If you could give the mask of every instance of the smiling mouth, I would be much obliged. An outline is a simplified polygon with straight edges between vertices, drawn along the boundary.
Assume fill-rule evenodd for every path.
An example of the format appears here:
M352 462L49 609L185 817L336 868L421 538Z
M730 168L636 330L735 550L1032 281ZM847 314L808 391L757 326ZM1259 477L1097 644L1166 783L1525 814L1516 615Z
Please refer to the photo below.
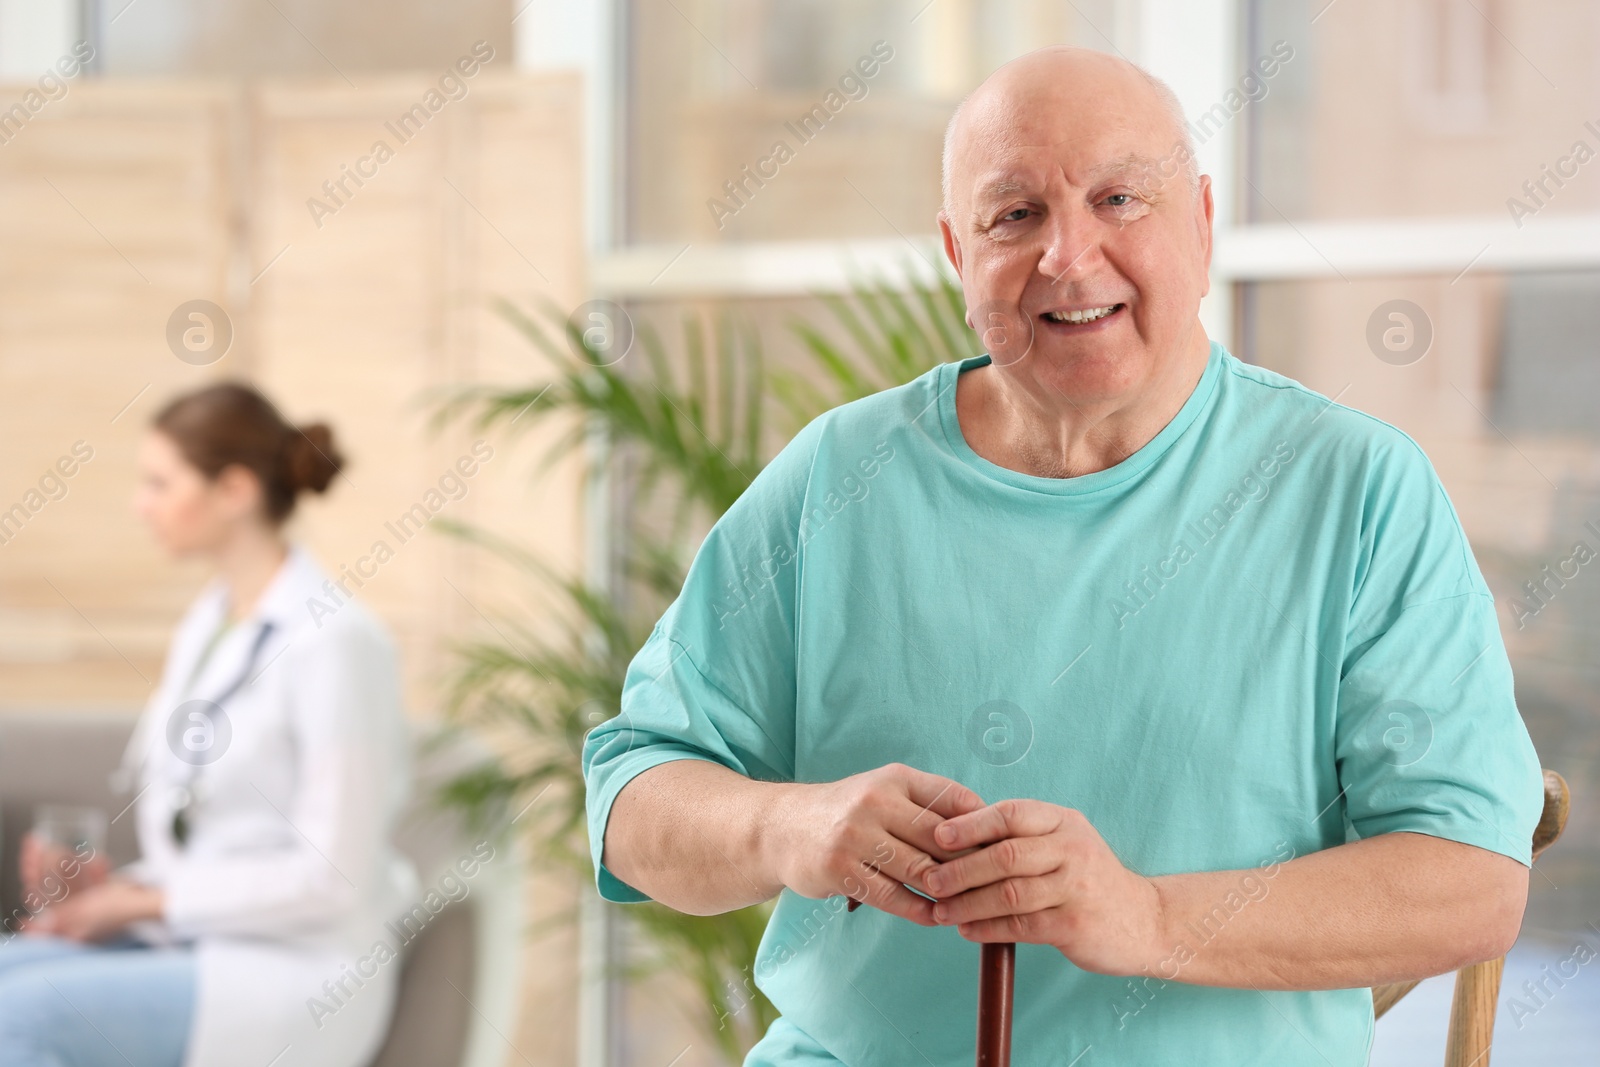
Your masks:
M1061 312L1044 312L1041 317L1047 321L1064 324L1081 325L1096 322L1109 316L1125 307L1121 302L1101 307Z

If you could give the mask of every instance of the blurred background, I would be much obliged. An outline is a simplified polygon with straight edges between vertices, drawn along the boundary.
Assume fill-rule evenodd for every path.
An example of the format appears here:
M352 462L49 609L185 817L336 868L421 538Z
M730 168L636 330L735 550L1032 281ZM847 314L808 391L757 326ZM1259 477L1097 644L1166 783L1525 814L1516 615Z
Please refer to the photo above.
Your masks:
M470 725L501 754L500 771L449 787L438 803L477 812L487 800L541 801L515 906L476 936L517 948L491 989L419 992L418 1009L462 995L490 1026L473 1047L473 1063L683 1066L729 1062L767 1011L742 978L761 915L699 925L596 905L572 842L577 742L614 708L615 681L696 535L807 413L970 350L935 235L942 133L954 104L1000 63L1043 44L1072 43L1127 56L1171 83L1183 103L1217 194L1216 251L1205 326L1234 353L1399 426L1420 442L1443 477L1498 604L1526 721L1545 765L1567 776L1575 800L1568 835L1537 866L1522 938L1510 958L1497 1023L1496 1064L1588 1062L1600 1036L1600 964L1561 969L1581 944L1600 954L1600 708L1595 650L1600 601L1600 2L1585 0L594 0L0 0L0 722L135 715L158 677L170 630L205 575L162 557L129 512L136 443L165 397L226 376L254 380L296 420L331 421L352 463L329 497L305 506L293 529L331 572L358 560L482 437L495 456L359 592L398 636L417 729ZM1374 1064L1429 1062L1442 1056L1449 980L1433 980L1378 1024ZM15 743L0 752L0 788L37 761ZM101 773L69 748L52 775ZM623 399L667 398L630 422Z

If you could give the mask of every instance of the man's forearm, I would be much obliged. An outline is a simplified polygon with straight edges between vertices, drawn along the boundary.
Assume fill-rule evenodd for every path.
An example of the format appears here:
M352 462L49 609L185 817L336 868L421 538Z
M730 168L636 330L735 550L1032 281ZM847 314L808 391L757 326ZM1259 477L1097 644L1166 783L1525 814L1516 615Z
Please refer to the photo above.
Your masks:
M690 914L716 914L770 899L782 889L764 848L771 805L784 785L753 781L721 765L695 758L664 763L639 774L622 789L612 807L605 837L603 862L616 877L668 907Z
M1426 977L1504 954L1515 939L1526 900L1528 870L1510 858L1462 844L1411 833L1395 833L1355 842L1291 860L1272 869L1168 875L1153 879L1162 902L1161 950L1146 972L1156 977L1193 984L1281 990L1351 988Z

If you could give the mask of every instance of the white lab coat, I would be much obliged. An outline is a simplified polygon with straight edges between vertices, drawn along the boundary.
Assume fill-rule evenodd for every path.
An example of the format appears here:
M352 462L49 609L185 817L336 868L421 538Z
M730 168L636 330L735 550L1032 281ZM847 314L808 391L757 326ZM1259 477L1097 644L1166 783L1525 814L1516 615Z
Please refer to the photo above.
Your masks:
M227 607L227 587L217 578L195 599L177 630L158 685L129 744L125 777L134 778L141 859L124 873L165 890L165 918L134 930L151 941L194 943L199 981L185 1067L359 1067L377 1053L391 1017L400 960L373 961L376 944L397 945L385 926L418 899L417 874L392 846L391 833L409 788L409 745L394 645L381 624L358 603L327 587L328 576L300 546L294 545L253 612L224 635L188 693L180 691ZM177 711L190 699L212 699L243 673L263 620L274 623L247 682L222 704L226 728ZM194 775L187 846L178 848L171 829L179 788L193 769L175 750L222 752Z

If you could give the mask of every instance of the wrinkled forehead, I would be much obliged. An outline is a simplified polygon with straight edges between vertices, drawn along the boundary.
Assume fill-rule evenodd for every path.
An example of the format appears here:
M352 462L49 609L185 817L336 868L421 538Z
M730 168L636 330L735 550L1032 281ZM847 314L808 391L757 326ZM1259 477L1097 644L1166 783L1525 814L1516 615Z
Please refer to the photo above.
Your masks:
M1061 186L1085 190L1109 184L1124 185L1146 192L1154 191L1162 179L1174 174L1174 163L1166 157L1120 142L1105 140L1095 143L1018 145L994 152L984 161L988 166L970 173L963 189L958 178L952 195L976 207L988 200L1043 193Z
M1066 85L1026 94L996 94L977 101L958 126L951 147L951 191L953 207L983 197L1035 190L1054 179L1080 188L1118 179L1143 186L1172 173L1171 161L1182 152L1182 137L1152 91L1072 92Z

